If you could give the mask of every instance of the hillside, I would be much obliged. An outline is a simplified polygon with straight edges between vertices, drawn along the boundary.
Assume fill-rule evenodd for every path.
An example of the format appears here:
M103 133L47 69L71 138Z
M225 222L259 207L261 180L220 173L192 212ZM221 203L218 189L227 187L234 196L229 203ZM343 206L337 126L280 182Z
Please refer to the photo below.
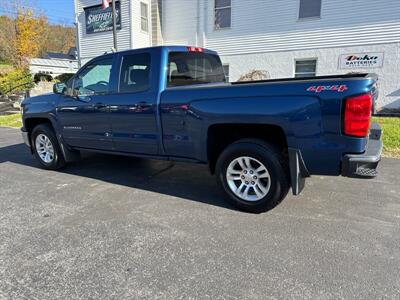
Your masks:
M70 48L75 46L75 29L72 27L68 27L60 25L53 25L48 23L46 18L43 23L43 30L41 30L40 43L39 47L40 49L40 55L46 52L57 52L66 53ZM15 21L9 17L5 16L0 16L0 28L2 29L0 32L0 64L12 61L12 55L14 46L13 43L15 39Z

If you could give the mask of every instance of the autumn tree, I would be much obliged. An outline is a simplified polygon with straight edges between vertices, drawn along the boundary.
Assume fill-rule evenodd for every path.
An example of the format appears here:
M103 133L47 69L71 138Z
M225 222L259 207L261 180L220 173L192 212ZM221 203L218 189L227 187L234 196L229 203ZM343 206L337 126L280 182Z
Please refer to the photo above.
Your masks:
M44 54L46 52L58 52L67 53L70 48L75 46L75 28L64 25L50 25L46 26L45 35L42 43L41 54Z
M39 9L35 9L35 0L9 0L1 4L2 9L9 14L0 16L0 61L4 61L7 63L11 63L15 66L26 66L27 59L34 57L40 57L47 52L59 52L66 53L70 48L75 46L75 28L64 24L49 24L47 19Z
M41 40L45 31L45 26L47 23L47 19L43 16L35 17L30 9L24 10L20 9L17 16L15 20L15 36L14 45L16 53L14 60L14 64L18 67L24 67L29 63L27 59L35 57L40 53L41 47Z

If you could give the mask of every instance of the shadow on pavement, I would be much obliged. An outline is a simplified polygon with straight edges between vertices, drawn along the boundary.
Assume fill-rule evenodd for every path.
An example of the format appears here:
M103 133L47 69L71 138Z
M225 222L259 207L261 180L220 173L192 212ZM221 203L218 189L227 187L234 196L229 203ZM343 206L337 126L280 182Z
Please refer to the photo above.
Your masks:
M224 195L219 189L215 181L215 177L211 176L206 165L202 165L171 162L129 157L87 153L82 153L82 160L69 164L58 172L84 177L91 178L111 183L154 192L226 208L235 209L224 200ZM0 148L0 163L10 162L36 168L41 169L40 165L30 153L28 148L23 143Z

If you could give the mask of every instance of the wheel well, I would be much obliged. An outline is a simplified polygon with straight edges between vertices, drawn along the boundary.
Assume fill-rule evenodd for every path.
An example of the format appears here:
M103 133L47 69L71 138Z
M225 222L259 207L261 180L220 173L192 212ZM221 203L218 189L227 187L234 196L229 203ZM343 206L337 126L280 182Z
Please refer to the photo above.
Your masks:
M52 127L51 121L49 119L43 118L30 118L25 120L25 128L28 133L31 134L33 130L37 125L42 124L48 124Z
M253 124L216 124L209 127L208 131L207 150L208 160L211 172L214 173L217 160L219 156L226 147L236 141L246 138L254 138L263 140L276 146L287 156L287 148L288 148L285 134L281 127L275 125Z

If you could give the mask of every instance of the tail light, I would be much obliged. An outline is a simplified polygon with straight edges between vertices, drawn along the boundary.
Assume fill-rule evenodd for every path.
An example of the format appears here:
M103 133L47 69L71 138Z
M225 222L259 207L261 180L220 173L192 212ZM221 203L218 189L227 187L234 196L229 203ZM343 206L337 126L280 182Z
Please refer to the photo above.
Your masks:
M345 100L344 119L344 126L343 130L345 135L357 137L367 137L369 130L372 111L372 95L370 93L352 97L350 97Z

